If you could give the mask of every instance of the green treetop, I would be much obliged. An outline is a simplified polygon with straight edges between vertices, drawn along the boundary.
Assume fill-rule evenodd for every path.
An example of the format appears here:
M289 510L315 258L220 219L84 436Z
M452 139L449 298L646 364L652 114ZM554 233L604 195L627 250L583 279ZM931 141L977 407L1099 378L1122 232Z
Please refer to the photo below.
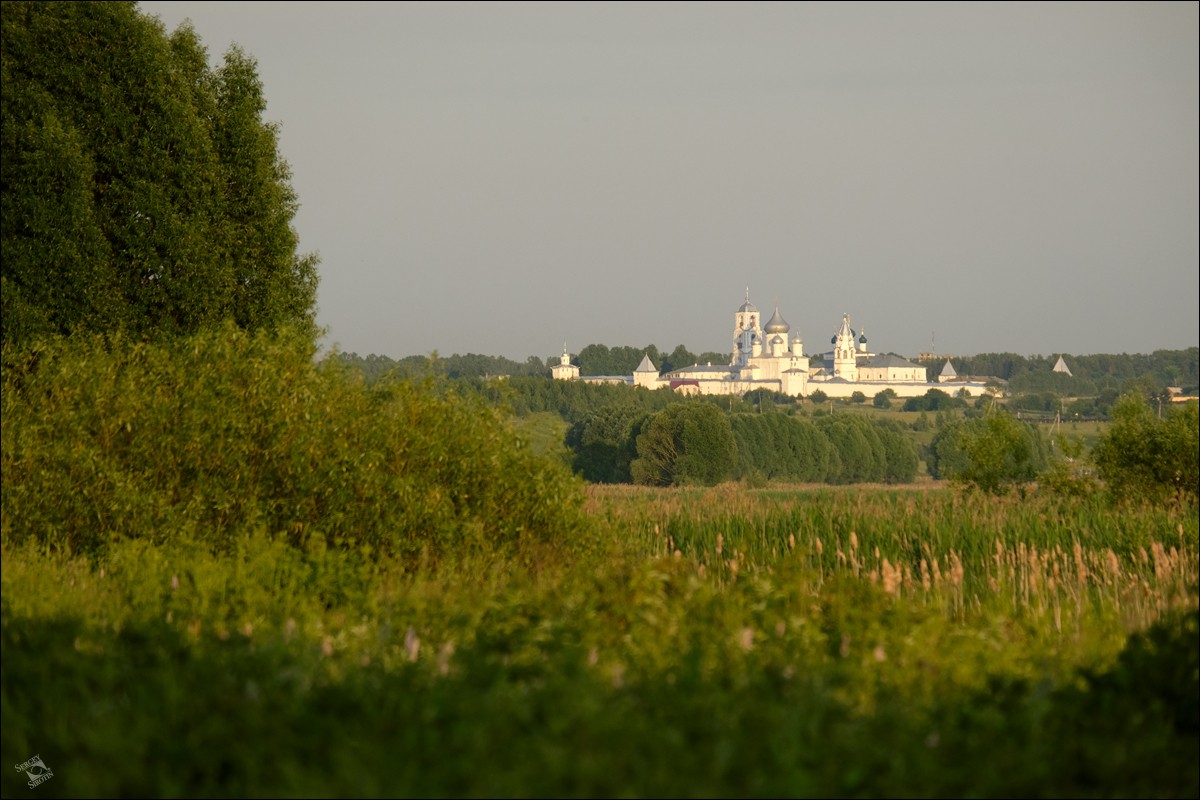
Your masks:
M122 331L141 337L159 338L190 333L230 318L246 329L294 324L313 331L317 258L297 255L298 239L290 224L298 207L287 166L278 155L276 129L261 118L266 105L254 61L235 46L220 69L210 70L206 51L188 24L168 35L158 19L141 13L131 2L4 2L0 7L0 62L2 218L2 339L9 344L77 330Z

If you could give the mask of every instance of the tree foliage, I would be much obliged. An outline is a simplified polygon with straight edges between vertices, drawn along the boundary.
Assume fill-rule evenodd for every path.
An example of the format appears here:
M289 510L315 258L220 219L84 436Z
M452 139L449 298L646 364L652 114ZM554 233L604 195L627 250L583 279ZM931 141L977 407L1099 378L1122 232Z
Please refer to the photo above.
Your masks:
M500 356L490 356L472 353L441 356L436 353L426 356L409 356L396 360L387 356L372 354L364 357L354 353L338 353L332 355L344 364L361 372L369 383L388 377L415 378L432 374L452 378L494 378L502 376L529 376L548 377L550 372L547 362L536 356L529 356L523 363ZM557 363L558 357L552 357L553 363Z
M516 376L503 380L490 380L461 378L454 382L480 394L491 402L502 405L518 416L549 411L557 413L567 422L573 425L586 419L593 413L612 406L632 406L647 412L659 411L670 404L683 401L679 394L664 387L650 391L622 383L618 384L555 380L532 376Z
M674 403L648 419L636 439L637 458L631 464L632 477L636 483L661 486L674 485L713 485L729 478L735 465L736 448L728 416L711 403L697 402Z
M611 348L602 344L589 344L580 351L576 360L580 368L581 376L629 376L638 367L644 356L648 356L657 368L661 370L664 362L662 355L656 346L651 344L644 348L637 348L629 346L617 346Z
M933 388L928 390L924 396L907 398L902 407L903 411L937 411L965 407L965 400L953 397L946 392L940 389Z
M1113 408L1113 423L1091 452L1099 474L1117 498L1135 498L1162 499L1179 494L1196 500L1200 481L1200 433L1198 429L1198 408L1196 403L1189 403L1179 408L1170 408L1160 420L1139 393L1130 393L1123 396Z
M228 319L247 329L287 324L313 330L317 258L297 255L298 238L290 225L298 206L287 165L278 155L276 127L263 121L265 100L254 60L234 46L219 69L209 69L206 50L187 24L168 36L160 22L127 2L17 2L0 4L0 67L2 215L0 241L4 254L0 285L3 303L0 332L6 344L75 331L124 331L140 338L184 335Z
M819 418L817 424L833 444L839 457L839 469L829 476L829 482L834 483L881 482L886 478L886 449L874 426L859 414L835 414Z
M738 475L749 478L760 477L767 479L796 482L824 482L836 455L828 437L809 420L782 414L755 414L741 413L731 415L730 419L738 451Z
M1034 480L1046 467L1048 450L1045 440L1037 428L999 411L986 417L952 420L943 425L932 440L927 464L931 475L978 488L991 493L1000 493L1013 485Z
M895 390L890 388L885 388L874 395L872 402L873 406L877 408L887 409L891 407L893 401L897 396Z
M589 481L599 483L629 483L632 479L630 464L636 456L635 442L636 432L650 413L634 405L613 405L595 411L569 428L564 442L574 453L572 464L576 472Z

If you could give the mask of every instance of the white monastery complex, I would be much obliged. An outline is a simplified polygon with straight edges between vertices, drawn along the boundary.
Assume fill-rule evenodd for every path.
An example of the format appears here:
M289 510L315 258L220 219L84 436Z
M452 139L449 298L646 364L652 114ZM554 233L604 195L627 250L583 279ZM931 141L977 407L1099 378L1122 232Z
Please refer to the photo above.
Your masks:
M793 333L777 307L764 325L759 310L750 303L747 290L746 300L734 315L731 358L727 365L698 364L661 373L646 355L631 377L581 377L579 367L573 364L565 348L559 363L551 369L555 379L601 382L623 382L650 389L667 388L689 394L742 395L755 389L766 389L795 397L806 396L818 390L830 397L847 398L859 391L869 398L889 388L899 397L918 397L935 387L955 393L964 388L972 395L984 393L986 383L959 379L948 359L936 381L930 382L927 368L891 354L881 355L869 352L865 333L852 329L849 315L845 313L831 341L832 349L821 356L821 366L813 366L813 357L805 356L802 338Z

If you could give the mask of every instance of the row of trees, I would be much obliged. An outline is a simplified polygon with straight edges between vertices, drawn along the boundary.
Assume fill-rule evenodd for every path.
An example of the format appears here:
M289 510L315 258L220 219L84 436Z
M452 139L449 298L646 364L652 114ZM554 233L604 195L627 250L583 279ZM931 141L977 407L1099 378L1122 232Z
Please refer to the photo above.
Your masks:
M700 399L673 403L656 412L630 405L615 405L598 409L571 425L565 441L574 454L573 467L589 481L608 483L632 482L652 485L711 484L732 478L835 483L870 482L903 483L915 479L919 462L915 446L897 423L873 421L857 414L831 415L811 419L776 413L728 413L713 403Z
M453 378L477 378L501 376L548 376L552 367L559 362L559 355L552 355L544 359L531 355L523 362L502 357L474 354L442 356L435 353L430 356L407 356L397 360L374 354L363 357L355 353L337 353L337 359L361 371L370 382L385 377L417 377L431 372ZM658 369L666 371L702 362L726 363L729 355L711 352L695 355L680 344L667 355L653 345L642 348L627 346L610 347L600 344L592 344L583 348L574 360L583 376L627 376L632 374L644 356L648 356Z
M551 362L532 355L524 363L503 357L469 353L464 355L456 354L444 357L435 353L430 356L408 356L398 360L375 354L361 356L356 353L338 353L334 355L342 364L359 371L370 384L384 378L417 378L429 375L438 375L451 378L480 378L500 376L532 376L545 377L549 375ZM559 360L554 356L553 364Z
M568 429L566 444L573 452L573 468L589 481L608 483L629 482L659 486L696 484L709 485L731 479L842 483L905 483L916 478L919 458L915 444L898 424L857 414L835 414L809 418L777 413L726 413L716 404L701 399L675 402L656 412L629 404L607 405L585 415ZM933 477L995 493L1037 480L1056 490L1085 494L1100 487L1081 466L1082 446L1077 442L1059 442L1063 455L1054 455L1048 437L1038 428L1000 409L983 416L952 418L941 424L926 452L927 471ZM1114 409L1114 425L1098 442L1092 458L1096 474L1118 499L1168 499L1181 496L1195 499L1200 481L1200 436L1196 403L1173 409L1160 418L1137 392L1123 396Z

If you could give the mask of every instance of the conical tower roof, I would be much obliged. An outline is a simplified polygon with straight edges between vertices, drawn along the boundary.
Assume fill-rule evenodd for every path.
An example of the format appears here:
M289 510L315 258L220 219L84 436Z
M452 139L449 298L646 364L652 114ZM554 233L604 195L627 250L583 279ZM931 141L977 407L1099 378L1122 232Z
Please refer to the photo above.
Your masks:
M831 339L831 344L836 344L839 338L844 338L852 343L854 339L854 332L850 325L850 317L848 313L844 313L840 327L837 333Z
M845 336L853 338L854 332L850 325L850 318L848 313L844 313L841 325L838 334L840 336Z

